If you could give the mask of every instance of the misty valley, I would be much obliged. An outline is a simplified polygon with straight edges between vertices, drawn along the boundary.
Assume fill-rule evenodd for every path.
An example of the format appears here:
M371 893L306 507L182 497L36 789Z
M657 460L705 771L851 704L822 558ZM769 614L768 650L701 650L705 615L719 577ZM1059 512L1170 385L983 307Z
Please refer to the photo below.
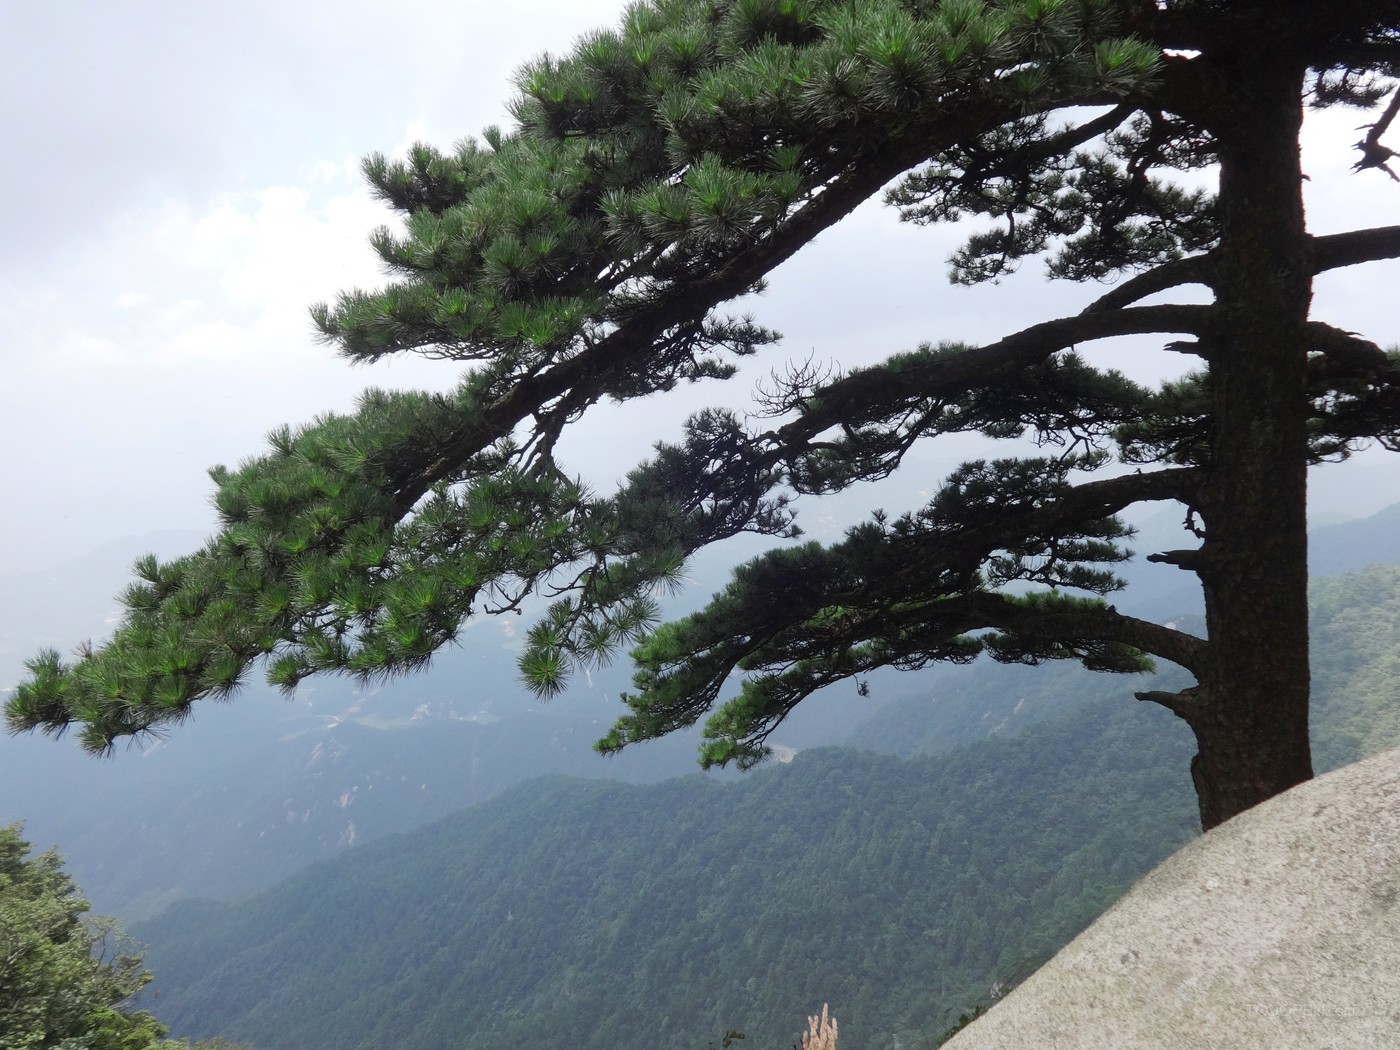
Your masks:
M549 705L528 700L514 683L510 638L489 622L425 675L365 690L331 679L288 699L255 691L232 705L207 709L173 736L97 760L50 740L7 739L0 777L0 821L26 820L25 836L41 848L56 844L95 910L124 918L156 978L138 1001L182 1038L227 1038L262 1049L505 1046L697 1050L736 1030L753 1046L790 1046L806 1015L829 1002L849 1046L931 1046L964 1016L1013 987L1102 912L1138 878L1200 831L1187 775L1191 735L1169 712L1130 700L1143 683L1062 664L1033 668L983 663L877 678L864 698L848 687L817 698L774 738L778 759L745 775L695 773L695 739L679 736L602 759L589 746L605 727L624 672L611 668ZM1319 772L1400 744L1395 664L1400 657L1400 505L1369 518L1314 530L1312 608L1316 676L1314 733ZM67 609L99 608L108 589L75 590L63 580L105 581L129 552L105 551L106 569L82 564L11 581L14 587L61 595ZM1195 599L1147 566L1128 566L1134 600L1163 618L1199 616ZM6 657L33 645L36 623L11 617L3 625Z

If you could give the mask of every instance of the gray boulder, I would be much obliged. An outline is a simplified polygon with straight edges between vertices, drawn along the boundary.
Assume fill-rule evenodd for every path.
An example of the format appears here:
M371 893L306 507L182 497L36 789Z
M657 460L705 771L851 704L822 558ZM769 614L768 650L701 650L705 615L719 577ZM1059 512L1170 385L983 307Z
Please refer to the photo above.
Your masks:
M1400 749L1318 777L1210 831L1167 860L1033 976L947 1044L948 1050L1036 1050L1132 1048L1261 1048L1400 1049Z

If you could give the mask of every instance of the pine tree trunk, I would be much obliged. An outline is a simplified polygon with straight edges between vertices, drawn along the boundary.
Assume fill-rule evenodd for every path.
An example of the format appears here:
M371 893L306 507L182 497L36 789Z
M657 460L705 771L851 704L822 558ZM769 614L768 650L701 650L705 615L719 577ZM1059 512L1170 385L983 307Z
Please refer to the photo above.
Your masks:
M1211 482L1201 511L1207 528L1200 563L1211 649L1189 719L1200 749L1191 767L1206 830L1312 776L1308 728L1309 680L1307 605L1306 446L1306 326L1311 294L1298 147L1304 69L1272 41L1261 40L1219 67L1226 103L1214 124L1220 147L1221 270L1214 289L1222 323L1208 346L1212 413Z

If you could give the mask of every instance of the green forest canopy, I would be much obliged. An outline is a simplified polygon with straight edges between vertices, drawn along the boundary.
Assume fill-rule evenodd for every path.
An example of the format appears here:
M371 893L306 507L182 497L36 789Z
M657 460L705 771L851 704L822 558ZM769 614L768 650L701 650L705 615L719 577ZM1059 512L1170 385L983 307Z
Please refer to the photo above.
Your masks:
M53 850L33 857L18 825L0 827L0 1047L16 1050L251 1050L217 1038L194 1044L164 1039L167 1029L146 1011L134 1009L132 999L152 978L113 918L86 915L89 908Z
M1185 667L1194 685L1144 694L1189 722L1199 747L1191 769L1206 827L1309 777L1305 468L1375 442L1396 447L1400 359L1364 336L1308 315L1317 272L1400 255L1400 227L1311 236L1303 217L1298 142L1303 106L1384 108L1363 140L1357 169L1387 171L1400 10L1381 0L1316 5L1295 0L658 0L629 6L620 26L520 70L512 130L490 129L446 152L421 144L400 160L369 156L364 173L403 221L371 237L391 282L313 309L322 336L352 362L416 352L466 367L451 395L366 391L356 412L273 433L268 455L213 472L222 528L199 553L167 563L143 560L114 639L69 661L46 651L6 706L12 730L80 728L90 749L183 719L198 699L230 695L258 663L285 689L318 672L376 676L421 668L475 613L517 610L531 594L555 599L529 635L521 675L541 695L559 690L570 671L636 643L635 692L602 748L610 751L708 718L702 761L747 765L763 757L769 732L812 690L883 667L990 656L1020 663L1066 658L1106 671L1140 670L1154 657ZM1038 256L1055 279L1119 281L1080 314L1045 321L982 347L934 341L873 367L828 375L797 366L762 393L757 416L721 407L698 414L614 493L590 493L554 454L561 433L603 403L663 394L681 382L722 379L778 336L755 321L722 312L816 236L880 193L912 223L980 221L950 264L954 283L991 281ZM787 544L741 567L707 610L658 628L655 589L676 581L689 554L740 531L795 538L792 497L833 492L895 472L918 441L954 431L1033 439L1046 452L964 464L922 508L872 519L835 545ZM1121 614L1111 604L1127 506L1166 499L1183 503L1201 548L1152 555L1199 576L1208 613L1204 638ZM1075 345L1124 334L1159 334L1198 367L1153 390L1084 363ZM1183 189L1172 174L1215 169L1215 192ZM1203 286L1207 303L1143 300Z

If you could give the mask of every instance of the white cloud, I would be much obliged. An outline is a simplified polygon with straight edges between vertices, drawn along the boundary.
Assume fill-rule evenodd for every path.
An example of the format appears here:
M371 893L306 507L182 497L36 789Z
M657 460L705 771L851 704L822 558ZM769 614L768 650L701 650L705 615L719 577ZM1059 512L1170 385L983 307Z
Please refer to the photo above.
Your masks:
M333 162L336 178L222 193L203 201L173 198L115 216L104 234L88 239L60 271L17 272L0 279L0 319L6 383L0 385L0 414L14 436L0 464L0 487L13 511L0 525L0 569L50 562L122 534L162 526L207 530L213 526L205 468L215 462L235 462L263 448L263 436L278 423L303 421L324 410L349 410L358 391L373 381L392 386L443 386L455 380L452 368L408 361L370 371L349 369L313 338L306 306L349 286L378 284L379 271L364 238L386 213L354 179L343 162Z

